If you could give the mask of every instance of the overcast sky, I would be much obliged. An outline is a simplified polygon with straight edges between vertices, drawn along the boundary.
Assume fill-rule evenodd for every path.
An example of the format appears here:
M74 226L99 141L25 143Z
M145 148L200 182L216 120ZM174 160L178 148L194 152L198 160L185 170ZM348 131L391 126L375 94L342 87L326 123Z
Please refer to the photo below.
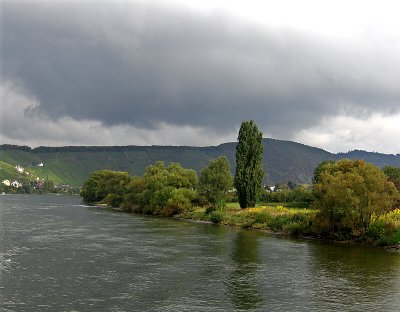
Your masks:
M398 16L400 5L398 1L365 1L278 0L274 1L230 0L195 1L191 0L151 1L1 1L1 69L0 90L1 108L0 143L21 144L32 146L47 145L214 145L235 140L242 120L254 119L266 137L291 140L337 152L359 149L388 153L400 153L400 20Z

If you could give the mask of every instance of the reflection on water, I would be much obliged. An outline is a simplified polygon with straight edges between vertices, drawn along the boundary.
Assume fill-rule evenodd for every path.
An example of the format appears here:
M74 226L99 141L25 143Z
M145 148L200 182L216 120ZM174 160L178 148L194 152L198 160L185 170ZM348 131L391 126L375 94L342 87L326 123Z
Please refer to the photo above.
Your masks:
M255 279L260 260L258 256L258 244L255 234L248 231L241 231L236 233L236 236L233 241L232 250L233 269L228 275L226 284L228 295L236 308L245 310L257 308L262 302L259 286Z
M0 203L0 311L200 311L294 311L299 312L320 311L400 311L400 305L400 253L371 248L276 238L263 233L228 227L192 223L175 220L121 213L101 208L82 206L78 197L48 196L2 196Z
M361 307L365 310L373 309L379 306L381 310L394 311L399 308L399 302L398 295L393 295L400 292L400 257L398 253L382 251L369 247L345 245L341 246L329 244L314 244L311 249L313 261L312 262L312 274L315 278L314 288L314 292L319 294L321 299L328 298L331 306L337 308L341 306L344 308L351 306L357 306ZM329 284L323 283L328 280Z

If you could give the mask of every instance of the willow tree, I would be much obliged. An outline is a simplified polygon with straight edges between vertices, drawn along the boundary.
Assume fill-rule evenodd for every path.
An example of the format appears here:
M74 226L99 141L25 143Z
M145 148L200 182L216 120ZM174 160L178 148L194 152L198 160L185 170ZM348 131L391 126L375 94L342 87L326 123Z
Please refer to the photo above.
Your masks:
M353 160L343 159L336 162L325 163L321 168L319 177L313 191L316 199L314 206L320 210L316 218L321 229L344 234L359 231L362 233L366 232L370 224L384 214L394 209L394 204L399 198L399 194L395 186L379 168L362 160Z
M208 202L214 205L221 202L224 206L225 197L230 188L232 187L233 181L230 169L230 165L227 156L222 156L218 158L210 161L207 167L202 169L199 181L199 190L202 195L204 195Z
M238 139L238 143L236 149L236 172L234 182L238 197L238 200L241 208L254 207L256 203L257 196L262 186L262 180L264 176L264 171L262 165L263 154L262 135L261 131L259 131L254 121L251 120L242 122L239 132Z

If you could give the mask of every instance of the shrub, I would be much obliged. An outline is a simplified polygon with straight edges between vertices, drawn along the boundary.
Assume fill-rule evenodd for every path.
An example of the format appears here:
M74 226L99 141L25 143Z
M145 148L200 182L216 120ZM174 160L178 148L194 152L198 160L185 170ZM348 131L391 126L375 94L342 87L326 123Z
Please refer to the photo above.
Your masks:
M290 223L290 217L286 216L278 216L274 218L273 218L268 224L269 227L274 230L282 230L287 223Z
M169 193L169 197L164 207L160 208L160 214L164 216L170 216L178 214L191 208L191 201L195 196L195 191L184 188L174 189Z
M381 221L376 221L369 226L366 232L366 237L371 240L376 241L384 237L385 235L385 231L387 226L388 225Z
M254 218L256 223L269 223L272 218L271 214L269 212L265 211L259 211L261 212L256 212L252 213L252 215Z
M379 239L376 244L379 246L387 246L396 245L400 244L400 229L398 229L391 234L392 235L386 236L385 236Z
M215 206L209 206L211 207L207 207L205 211L205 214L209 214L212 213L212 212L217 210Z
M217 224L221 223L223 219L223 215L222 212L215 210L210 213L210 221L215 224Z
M307 224L303 222L299 222L293 221L284 225L283 228L284 231L292 235L297 236L311 232Z

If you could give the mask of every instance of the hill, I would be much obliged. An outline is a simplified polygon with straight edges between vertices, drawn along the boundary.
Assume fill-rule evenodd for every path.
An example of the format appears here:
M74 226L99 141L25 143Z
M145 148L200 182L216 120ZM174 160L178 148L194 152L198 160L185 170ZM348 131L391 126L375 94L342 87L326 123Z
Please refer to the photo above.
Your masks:
M26 146L0 145L0 179L22 178L13 169L16 165L21 165L34 176L51 179L56 184L69 184L73 186L81 186L88 176L90 172L101 169L106 169L126 171L134 175L141 175L146 167L158 160L168 162L179 162L185 167L192 168L198 172L208 164L209 160L225 155L230 161L234 173L236 143L225 143L217 146L203 147L175 146L83 146L45 147L31 148ZM363 159L380 167L387 165L400 166L400 155L391 155L361 151L354 151L347 153L333 154L321 149L294 142L270 139L263 139L264 149L264 167L266 171L265 184L285 183L292 181L298 183L305 183L310 182L314 168L321 162L325 160L333 160L341 158ZM44 166L39 168L36 164L43 162Z

